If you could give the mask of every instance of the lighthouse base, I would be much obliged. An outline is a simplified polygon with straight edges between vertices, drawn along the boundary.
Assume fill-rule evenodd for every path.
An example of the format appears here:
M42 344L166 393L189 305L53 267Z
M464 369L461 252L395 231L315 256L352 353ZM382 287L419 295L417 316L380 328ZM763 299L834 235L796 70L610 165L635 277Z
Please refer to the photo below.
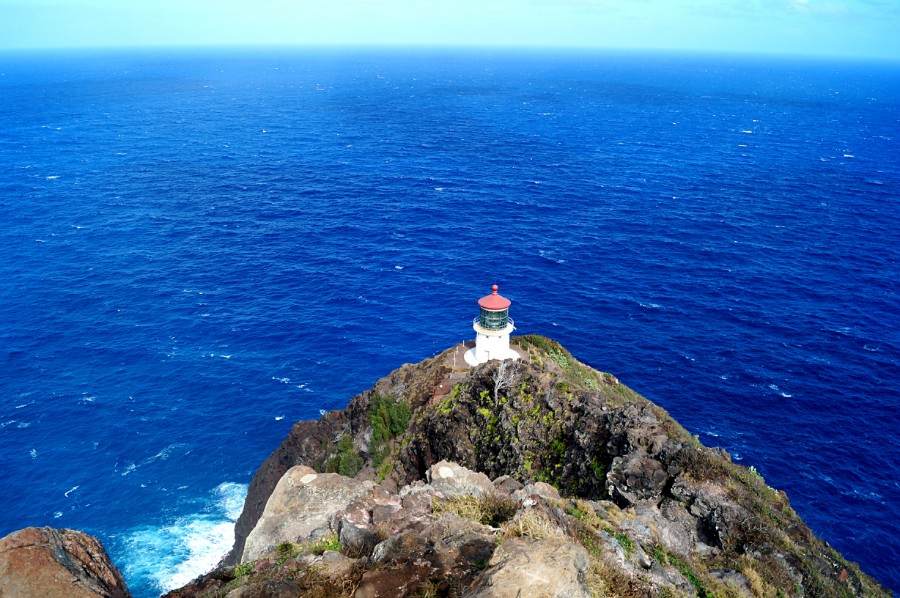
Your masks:
M503 329L495 330L484 328L476 321L473 325L476 335L475 347L465 353L465 361L471 366L482 364L493 359L519 359L519 354L509 346L511 332L515 329L511 319Z
M471 366L475 366L486 362L492 359L497 359L501 360L508 359L520 359L519 355L515 350L508 348L504 350L485 352L480 359L477 355L477 348L473 348L464 353L464 358L467 364Z

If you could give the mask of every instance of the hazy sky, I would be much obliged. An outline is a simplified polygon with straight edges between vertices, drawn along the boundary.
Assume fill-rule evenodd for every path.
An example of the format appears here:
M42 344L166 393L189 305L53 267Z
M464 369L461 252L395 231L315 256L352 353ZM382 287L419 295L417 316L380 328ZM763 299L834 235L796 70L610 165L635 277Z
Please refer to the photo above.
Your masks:
M900 0L407 0L0 0L0 48L96 47L113 46L307 44L472 45L537 46L701 50L878 57L900 60Z

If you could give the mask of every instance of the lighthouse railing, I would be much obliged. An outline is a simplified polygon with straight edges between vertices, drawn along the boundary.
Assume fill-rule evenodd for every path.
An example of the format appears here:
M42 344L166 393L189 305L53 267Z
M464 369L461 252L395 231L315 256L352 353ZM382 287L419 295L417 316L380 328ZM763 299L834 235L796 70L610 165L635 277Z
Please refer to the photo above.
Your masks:
M494 331L500 331L504 330L508 327L514 327L514 322L512 318L507 318L507 324L502 328L492 329L494 328L488 328L482 325L480 316L473 319L473 325L476 325L485 330Z

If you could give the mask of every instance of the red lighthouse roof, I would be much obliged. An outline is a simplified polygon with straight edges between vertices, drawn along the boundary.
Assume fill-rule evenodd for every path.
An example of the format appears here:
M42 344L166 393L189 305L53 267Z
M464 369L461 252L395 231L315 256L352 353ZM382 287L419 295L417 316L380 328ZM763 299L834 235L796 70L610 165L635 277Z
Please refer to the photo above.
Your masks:
M504 297L498 294L498 287L496 284L492 286L492 293L478 300L479 306L484 309L494 311L498 311L506 309L511 305L511 301Z

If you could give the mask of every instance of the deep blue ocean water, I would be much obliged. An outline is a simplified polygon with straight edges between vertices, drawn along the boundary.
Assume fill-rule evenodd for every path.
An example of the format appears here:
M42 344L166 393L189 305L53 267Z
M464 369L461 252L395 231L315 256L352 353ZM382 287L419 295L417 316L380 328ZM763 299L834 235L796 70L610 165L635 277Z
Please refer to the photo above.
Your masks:
M26 525L73 526L101 537L138 597L155 596L212 566L228 546L251 474L297 421L340 406L389 371L471 337L477 299L498 282L521 332L546 334L669 410L687 428L763 474L770 485L784 490L811 528L890 587L900 588L900 308L900 65L760 57L649 54L351 50L0 53L0 536Z

